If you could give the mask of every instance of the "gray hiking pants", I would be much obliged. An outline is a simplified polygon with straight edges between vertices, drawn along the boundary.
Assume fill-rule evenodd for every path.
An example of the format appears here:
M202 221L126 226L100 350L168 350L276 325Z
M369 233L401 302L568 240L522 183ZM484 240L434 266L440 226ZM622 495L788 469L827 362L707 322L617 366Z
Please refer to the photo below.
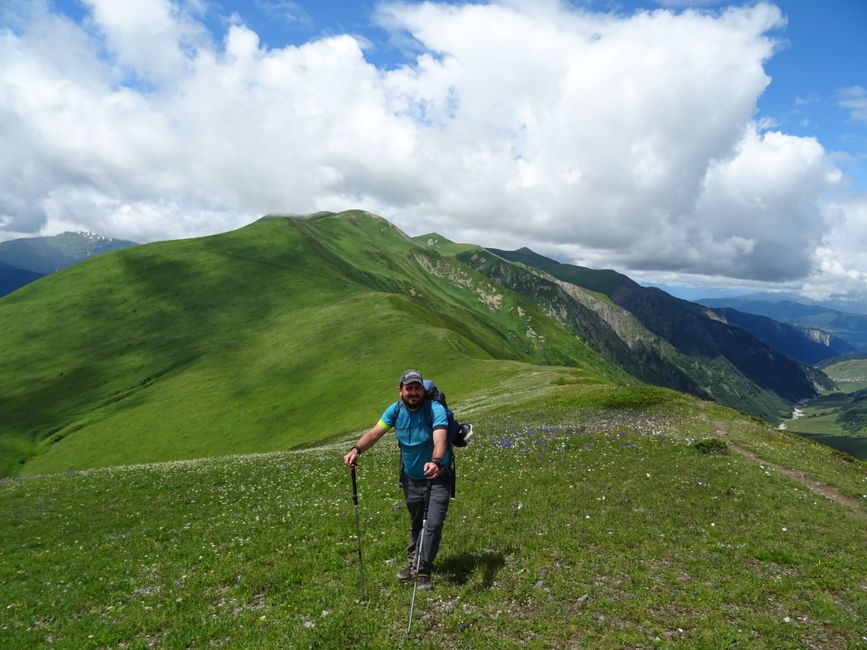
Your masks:
M425 529L420 556L419 573L429 575L440 544L442 530L450 500L450 484L440 479L431 481L430 502L428 508L427 525ZM405 476L403 486L406 503L411 519L410 543L407 550L408 558L413 558L420 536L424 519L425 499L429 480L418 480Z

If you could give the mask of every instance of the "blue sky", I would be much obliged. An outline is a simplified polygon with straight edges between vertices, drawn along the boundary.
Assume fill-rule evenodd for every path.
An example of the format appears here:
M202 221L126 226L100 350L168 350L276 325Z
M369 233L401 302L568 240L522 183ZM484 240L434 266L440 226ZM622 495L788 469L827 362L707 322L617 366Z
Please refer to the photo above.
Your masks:
M490 3L401 3L265 0L9 0L0 10L0 106L8 117L0 142L10 154L0 176L0 240L78 228L143 241L210 234L242 226L267 212L299 213L360 207L385 216L412 235L435 230L453 239L506 248L526 246L562 260L623 271L636 279L694 290L793 291L812 297L867 301L867 184L867 3L855 1L747 3L707 2L500 0Z

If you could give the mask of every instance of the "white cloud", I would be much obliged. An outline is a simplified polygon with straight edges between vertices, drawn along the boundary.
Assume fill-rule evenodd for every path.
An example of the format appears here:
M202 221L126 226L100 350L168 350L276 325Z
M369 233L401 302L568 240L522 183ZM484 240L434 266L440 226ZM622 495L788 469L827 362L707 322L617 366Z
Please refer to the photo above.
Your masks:
M859 122L867 122L867 90L859 86L853 86L839 89L836 94L837 105L849 111L852 119Z
M279 20L290 25L297 25L312 26L313 22L308 13L297 3L290 0L255 0L255 5L267 15L271 18Z
M816 299L826 299L834 297L845 297L852 301L861 303L862 307L867 305L867 194L859 194L830 202L824 208L825 218L829 226L827 233L821 244L815 251L815 265L803 288L807 295Z
M185 72L189 64L188 57L197 47L202 45L205 34L204 28L191 17L187 17L181 8L168 0L83 0L92 12L93 24L104 35L106 44L116 55L118 63L134 72L146 81L157 83L168 81Z
M265 213L360 207L385 215L413 234L435 229L454 239L504 247L529 246L597 266L772 281L809 277L828 258L817 252L834 243L825 230L843 222L829 218L821 197L840 183L840 173L817 140L786 135L770 122L754 123L757 100L770 81L763 67L777 44L768 34L784 23L778 8L767 4L721 11L641 12L629 17L588 13L557 2L534 3L511 0L489 5L392 4L379 7L381 23L412 38L420 53L412 64L385 72L365 59L365 44L348 34L319 39L294 48L267 49L249 27L235 23L215 42L195 19L201 3L89 1L90 19L85 27L36 11L24 29L0 31L0 143L9 154L0 162L0 228L12 232L51 231L71 222L114 236L144 240L205 234L238 227ZM857 258L845 255L836 260L845 268ZM293 11L295 3L275 3Z

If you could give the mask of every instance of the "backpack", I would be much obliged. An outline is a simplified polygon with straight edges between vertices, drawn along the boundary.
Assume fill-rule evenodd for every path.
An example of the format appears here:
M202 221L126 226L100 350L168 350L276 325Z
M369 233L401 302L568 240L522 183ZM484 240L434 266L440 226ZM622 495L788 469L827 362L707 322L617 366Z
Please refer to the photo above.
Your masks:
M425 400L423 405L429 426L433 427L433 416L431 402L435 401L440 403L446 412L447 420L447 442L450 452L450 462L449 467L443 469L447 470L447 477L450 482L450 495L453 500L456 494L456 472L454 447L467 447L467 441L465 437L466 428L455 420L453 411L448 407L445 394L430 380L424 380L423 384L425 391ZM400 463L400 474L399 485L403 487L404 479L402 457ZM398 402L398 414L403 406L402 402Z
M467 442L464 436L466 430L455 419L453 411L448 407L445 394L430 380L424 380L426 403L425 407L427 411L429 422L432 426L432 412L430 408L430 401L438 401L444 407L447 417L447 439L449 447L465 447Z

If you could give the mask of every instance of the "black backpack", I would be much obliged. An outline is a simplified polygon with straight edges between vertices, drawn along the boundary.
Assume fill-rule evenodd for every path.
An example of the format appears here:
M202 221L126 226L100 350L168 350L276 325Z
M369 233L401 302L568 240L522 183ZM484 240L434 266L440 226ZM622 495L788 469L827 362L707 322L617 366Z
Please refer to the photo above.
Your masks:
M429 421L432 427L432 412L430 406L431 401L439 402L445 409L447 417L447 439L449 447L464 447L468 444L465 438L465 428L456 421L453 411L447 405L446 395L430 380L425 380L424 385L427 404L424 406L427 410Z

